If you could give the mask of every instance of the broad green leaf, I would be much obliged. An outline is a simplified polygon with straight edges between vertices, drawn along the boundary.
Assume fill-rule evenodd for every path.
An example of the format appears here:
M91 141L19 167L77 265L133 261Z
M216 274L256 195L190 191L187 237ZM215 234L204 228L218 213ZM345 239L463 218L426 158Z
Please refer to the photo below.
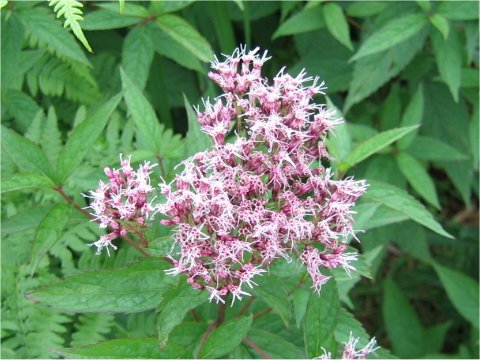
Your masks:
M440 235L450 238L454 238L450 234L445 231L439 223L435 220L430 212L419 202L406 192L396 187L389 184L374 181L370 181L370 185L368 191L363 195L363 199L379 202L386 207L396 211L421 224Z
M428 173L423 165L407 153L401 152L396 156L397 163L401 171L415 191L429 203L439 210L440 206L434 181Z
M425 329L426 335L426 353L430 354L440 353L444 343L445 337L452 324L451 320L441 324Z
M133 82L141 89L145 88L154 54L154 48L153 43L146 28L143 26L138 26L129 31L123 43L122 54L122 67L124 71Z
M432 137L422 136L417 136L413 142L407 150L411 154L417 158L422 160L433 161L450 161L463 160L467 159L467 156L459 151L455 148L437 139Z
M286 326L288 326L291 310L291 305L288 299L288 296L286 288L283 283L282 280L272 274L265 274L262 276L255 277L255 282L259 284L252 289L253 294L263 301L272 308L274 313L278 314L282 319Z
M401 100L400 95L400 87L398 83L393 83L391 87L388 95L381 105L380 110L380 130L383 131L391 129L400 126L400 120L402 108Z
M419 358L425 355L425 331L415 311L403 293L393 281L391 278L387 278L384 284L384 295L382 311L387 332L392 345L394 354L402 358Z
M19 64L18 60L21 54L24 36L24 29L22 23L14 13L6 20L2 18L1 25L1 65L2 69L1 74L1 85L2 89L10 87L14 87L14 79L17 77L19 69Z
M59 56L68 58L77 61L86 65L91 65L80 47L72 35L57 22L51 15L36 8L23 8L16 12L22 21L25 28L33 39L37 39L43 43L48 44L51 49Z
M161 133L161 128L155 113L151 105L144 96L141 91L132 81L125 72L121 68L122 85L125 101L127 105L129 113L134 122L137 129L146 140L149 146L149 150L156 152L158 151L158 143Z
M388 130L378 134L371 138L358 145L350 154L343 163L339 165L340 170L344 172L354 165L364 160L370 156L384 148L418 127L419 126L409 126Z
M139 23L143 20L141 17L131 16L124 14L123 15L116 11L105 9L102 9L86 14L85 18L82 24L83 30L103 30L123 28L129 26Z
M185 141L186 143L186 157L192 156L196 153L204 151L208 149L212 144L212 142L209 137L205 133L201 131L199 123L197 117L190 104L187 98L184 93L184 102L188 120L188 130Z
M437 29L443 36L445 40L448 38L449 32L449 23L447 19L443 16L440 14L435 14L430 17L430 21Z
M123 268L118 268L111 270L103 270L74 275L63 280L37 289L27 294L29 299L63 311L74 312L138 312L155 308L161 301L162 295L179 280L164 273L171 266L163 260L158 258L148 258Z
M296 322L298 329L300 327L304 318L311 293L311 290L306 288L303 286L297 289L296 289L293 295L293 305Z
M331 2L324 5L323 10L324 14L324 18L327 28L334 37L342 44L346 46L349 50L353 51L353 46L351 42L349 28L348 24L342 9L338 4Z
M187 358L191 358L192 354L186 349L179 345L173 344L169 344L163 351L159 349L157 338L127 338L111 340L95 344L81 347L66 348L58 350L51 350L65 358L80 359L92 359L97 358L120 359L164 359Z
M172 42L168 34L163 31L153 23L148 29L155 51L164 56L172 60L185 68L197 71L201 73L205 73L205 67L197 58L192 56L188 50L177 42Z
M252 321L252 315L238 318L235 318L226 322L212 332L201 349L198 357L203 359L207 358L210 359L222 357L237 347L242 341L242 340L247 334L250 328Z
M17 233L31 229L36 228L40 222L44 217L49 209L45 207L35 207L31 208L27 208L20 213L12 216L8 218L3 218L1 223L2 231L2 236L5 236Z
M424 11L428 13L430 10L431 12L431 5L430 0L417 0L416 2L419 7Z
M56 185L48 178L43 175L39 174L29 173L19 173L6 178L2 178L1 185L1 193L3 193L28 189L46 188L50 188Z
M378 1L367 1L369 2L361 1L356 1L348 6L346 10L347 16L362 18L371 16L379 13L385 9L388 5L387 3Z
M446 18L450 20L474 20L478 19L479 6L477 1L456 1L452 2L448 1L440 1L436 9L437 12L442 15Z
M402 222L409 219L408 216L396 210L379 204L378 208L375 211L373 215L370 219L361 229L366 231L372 229L385 226L386 225Z
M461 315L478 329L479 327L479 286L477 281L462 273L452 269L443 266L435 262L433 265L445 289L450 300Z
M408 221L401 224L394 225L393 231L397 235L392 239L399 247L402 250L410 254L414 258L426 263L430 263L431 257L426 232L424 228L418 224L412 221Z
M151 16L148 9L144 6L140 4L136 4L135 2L125 2L124 12L122 16L133 16L142 18L146 18ZM117 5L113 2L100 2L96 4L101 8L112 11L118 14L118 9Z
M158 17L156 21L157 26L168 35L169 35L171 39L179 44L189 51L192 55L205 62L211 61L213 57L213 52L207 40L193 27L183 19L175 15L166 14Z
M248 333L248 338L252 341L261 349L265 352L273 359L304 359L305 355L304 351L282 337L276 334L262 330L251 328ZM262 356L262 353L257 355Z
M352 57L351 61L357 60L363 57L384 51L406 40L416 34L420 32L427 22L427 17L423 14L409 14L393 20L371 35L361 46L356 54Z
M397 75L414 57L423 47L428 31L422 30L415 35L391 48L383 52L365 57L355 62L353 76L344 108L345 114L351 107L371 94L393 77Z
M154 13L159 15L178 11L183 9L191 5L194 1L195 0L174 0L176 1L156 2L152 2L150 5L150 12L154 12Z
M53 106L49 106L47 117L42 130L41 140L41 145L44 152L51 164L57 164L58 158L63 149L62 135L58 127L58 121L55 109Z
M201 304L207 300L207 294L203 291L195 290L188 284L186 282L182 281L180 285L177 287L169 289L164 295L163 299L159 306L160 313L157 320L158 339L160 348L164 348L167 343L170 332L179 324L180 324L187 313L190 310Z
M57 168L57 172L62 184L72 173L76 169L95 143L106 125L111 115L118 105L123 94L117 94L97 108L79 125L74 130L68 139L63 150L58 159Z
M57 204L51 208L51 209L40 223L36 231L31 256L31 275L35 272L37 267L41 260L55 244L60 238L64 228L65 227L70 216L71 207L61 204Z
M14 117L19 130L22 131L26 131L30 126L32 121L41 109L34 99L25 93L17 90L11 89L6 90L2 90L2 108L8 110L8 113Z
M411 126L421 124L424 112L424 105L423 88L420 84L408 105L403 115L401 122L401 126ZM415 138L418 130L413 132L404 136L403 138L399 140L397 144L400 149L407 149Z
M472 158L475 170L478 170L479 162L479 155L480 147L479 143L480 125L478 105L474 110L471 117L469 137L471 149L472 149Z
M48 160L45 155L37 145L10 129L2 127L1 132L1 140L2 150L15 162L17 166L31 172L40 173L53 180L55 179L53 170Z
M339 300L336 285L334 280L330 279L321 289L320 295L314 294L310 296L304 321L304 339L306 352L308 358L313 358L323 353L322 347L327 347L326 344L330 342L334 331L338 322L338 316L340 308Z
M323 9L320 7L314 7L316 8L305 9L292 16L279 26L275 33L273 34L272 39L275 39L282 36L297 34L305 32L311 31L325 27L325 22L323 13Z
M431 35L435 57L439 72L442 78L448 86L452 95L457 103L459 94L458 94L461 82L462 56L462 47L460 39L456 31L451 31L448 39L446 41L438 32L433 32Z

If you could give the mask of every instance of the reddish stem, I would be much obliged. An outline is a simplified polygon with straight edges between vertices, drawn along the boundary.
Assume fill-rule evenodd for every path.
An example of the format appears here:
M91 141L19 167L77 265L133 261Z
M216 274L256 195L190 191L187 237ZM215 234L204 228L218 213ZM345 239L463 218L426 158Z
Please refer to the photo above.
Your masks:
M268 353L267 353L263 350L255 343L251 340L249 338L245 337L244 339L243 337L243 342L250 346L251 348L265 359L272 359Z

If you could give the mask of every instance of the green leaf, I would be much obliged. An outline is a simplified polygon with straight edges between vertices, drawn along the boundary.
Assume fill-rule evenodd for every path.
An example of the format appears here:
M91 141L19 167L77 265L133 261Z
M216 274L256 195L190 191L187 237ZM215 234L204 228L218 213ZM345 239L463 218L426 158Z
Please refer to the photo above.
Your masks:
M68 58L77 61L86 65L91 65L80 47L69 32L61 27L59 23L48 14L35 8L23 8L16 12L23 22L25 28L29 33L31 37L49 46L58 56Z
M435 14L430 17L430 21L437 29L443 36L445 40L448 38L449 32L449 23L447 19L443 16L440 14Z
M357 60L363 57L381 52L394 46L395 45L400 43L420 32L427 22L427 17L423 14L409 14L393 20L371 35L361 46L355 55L351 59L351 61Z
M311 293L311 290L304 287L301 287L294 291L293 298L293 305L296 322L298 329L300 327L304 318Z
M145 88L154 54L154 46L147 30L144 26L138 26L129 31L123 43L122 54L122 66L124 71L133 82L141 89Z
M425 329L426 333L425 339L426 343L426 350L427 354L433 354L441 352L444 343L445 337L452 324L451 320L441 324Z
M102 9L89 13L85 16L85 20L83 21L82 26L85 30L105 30L122 28L130 26L139 23L143 20L141 17L131 16L119 14L118 11L114 11L106 9Z
M370 181L370 186L367 192L363 196L364 199L379 202L386 207L394 210L423 225L438 234L449 238L453 238L450 234L445 231L439 223L435 220L430 212L419 202L407 193L404 191L394 186L384 183L374 181Z
M478 19L479 6L477 1L457 1L453 2L447 1L440 1L436 10L441 15L450 20L474 20Z
M351 42L349 28L348 24L342 9L338 4L331 2L326 4L323 8L324 14L324 18L327 28L334 37L342 44L346 46L349 50L353 51L353 46Z
M226 322L212 332L204 344L199 354L199 358L208 358L210 359L222 357L237 347L242 341L242 340L247 334L250 328L252 321L252 315L245 317L235 318Z
M68 178L81 162L102 132L108 121L111 115L118 105L123 94L117 94L97 108L94 112L87 116L87 119L77 126L69 137L62 152L58 158L57 171L59 177L62 183Z
M356 1L348 6L346 12L348 16L361 18L368 17L375 15L383 11L388 5L387 3L378 1L367 1L369 2L361 1Z
M433 264L433 265L445 289L450 300L460 314L474 326L478 329L479 327L479 287L478 282L474 280L470 277L458 271L448 268L436 263Z
M53 180L55 179L53 170L48 160L45 155L38 146L10 129L2 127L1 132L1 140L2 150L21 168L36 173L40 173Z
M187 98L184 93L184 100L185 108L187 113L188 121L188 129L185 141L186 143L186 158L195 154L195 153L207 150L212 144L211 140L205 133L201 131L199 123L197 117L190 104Z
M82 30L79 22L83 20L81 8L83 4L76 0L49 0L49 6L54 6L54 12L57 13L57 18L64 16L65 20L64 27L66 28L70 27L75 36L79 39L89 52L93 52Z
M423 88L420 84L408 105L403 115L401 122L401 126L410 126L417 125L421 124L424 112L424 103ZM404 136L397 144L399 149L404 149L408 148L417 135L418 130Z
M350 154L345 161L346 162L341 163L339 167L341 171L346 171L352 166L360 162L394 142L410 132L417 128L419 126L409 126L389 130L378 134L363 142L356 147Z
M425 331L416 313L403 293L391 279L387 278L384 284L383 315L389 339L391 341L394 354L402 358L421 358L425 353Z
M1 65L2 69L1 74L1 85L2 89L10 87L14 87L14 79L18 76L19 66L18 60L21 54L24 36L24 29L22 23L14 13L7 20L2 18L1 25Z
M148 258L126 267L112 270L103 270L85 273L69 277L59 282L47 285L27 294L28 299L51 306L62 311L75 312L138 312L155 308L160 303L162 295L179 280L165 274L165 270L171 266L163 260L156 258Z
M32 97L23 92L17 90L10 89L2 91L2 105L16 120L16 124L20 131L26 131L31 124L32 121L41 109Z
M48 178L43 175L39 174L29 173L19 173L6 178L2 178L1 194L3 193L28 189L47 188L54 187L54 183Z
M162 352L158 346L158 340L155 338L128 338L124 339L116 339L82 347L67 348L59 350L52 351L66 358L81 359L107 358L114 359L164 359L187 358L191 358L191 353L181 346L174 344L169 344Z
M321 289L320 295L313 294L310 296L304 321L304 339L306 352L308 358L313 358L323 353L322 347L326 347L326 345L331 339L338 322L338 316L340 308L339 300L336 285L334 280L330 279Z
M272 40L282 36L297 34L305 32L311 31L325 27L325 22L322 7L315 7L313 8L303 9L303 10L292 16L279 26L279 27L272 36Z
M121 16L133 16L141 18L146 18L152 15L146 7L132 2L126 2L124 9L124 14L119 14L117 5L112 2L100 2L96 5L103 9L109 10L118 14Z
M455 148L437 139L432 137L422 136L417 136L414 141L407 150L411 154L417 158L422 160L433 161L449 161L464 160L468 157Z
M1 0L0 3L0 9L4 7L8 4L8 0Z
M40 261L56 243L60 238L64 228L69 220L71 208L69 206L61 204L57 204L50 210L40 223L36 231L31 256L31 274L34 274Z
M120 14L124 14L125 10L125 0L119 0L119 10Z
M175 15L163 15L157 18L156 23L161 30L171 37L171 39L179 44L189 51L192 55L205 62L211 61L213 57L213 52L207 40L194 28L187 22L183 19Z
M456 102L458 102L459 90L461 82L462 64L462 47L460 39L456 31L451 31L448 40L445 40L438 32L433 32L431 35L435 57L439 72L442 78L448 86L452 95Z
M164 348L167 343L170 332L179 324L181 323L187 312L206 301L207 300L207 296L206 292L193 289L190 285L185 282L181 282L181 284L177 287L169 289L164 295L163 299L159 306L160 313L157 320L158 338L160 348Z
M261 349L265 352L273 359L305 359L305 354L302 349L299 348L279 335L269 332L263 330L251 328L248 333L248 338L252 341ZM257 355L261 356L264 354L259 354Z
M53 106L50 106L48 110L47 118L42 130L41 140L41 146L45 154L49 160L51 164L57 164L58 158L63 149L62 135L58 127L58 121L55 109Z
M396 158L398 166L408 181L415 191L429 203L439 210L440 206L435 186L435 183L422 164L413 157L406 153L400 152Z
M272 308L274 313L278 314L286 325L288 326L291 310L291 305L288 299L287 291L281 279L271 274L264 274L263 276L259 276L254 280L259 284L252 289L253 294L263 301Z
M149 146L148 150L158 153L158 140L161 134L161 128L155 113L151 105L144 96L141 91L132 81L121 68L122 85L124 96L130 115L134 122L137 129L146 140Z

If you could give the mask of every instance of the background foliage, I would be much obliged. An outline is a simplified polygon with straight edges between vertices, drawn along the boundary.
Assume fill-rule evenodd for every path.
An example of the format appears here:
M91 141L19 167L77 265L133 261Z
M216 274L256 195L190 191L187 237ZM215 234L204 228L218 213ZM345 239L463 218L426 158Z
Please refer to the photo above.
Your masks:
M89 357L193 357L263 357L258 347L271 357L298 358L320 356L322 345L331 351L353 331L364 344L375 335L383 349L376 356L466 358L478 358L478 128L478 2L296 2L202 2L180 1L158 2L85 2L54 0L49 3L10 1L1 10L2 220L2 358ZM337 108L346 120L327 144L337 160L336 174L366 178L371 187L357 207L357 226L362 244L351 243L363 253L357 266L362 276L334 272L336 282L324 288L321 298L311 295L296 264L278 263L255 290L255 299L244 312L240 303L227 310L226 323L214 331L204 345L198 346L204 330L216 318L216 306L175 278L164 276L165 263L155 258L139 261L143 256L125 243L111 257L99 256L88 245L103 233L71 204L88 205L82 194L95 187L104 166L118 166L118 153L132 154L135 161L147 159L162 162L156 171L167 179L174 177L174 167L180 160L208 146L195 124L190 104L201 104L200 98L218 94L206 75L214 53L229 53L240 43L269 49L273 60L266 64L270 76L276 74L285 64L293 75L305 67L310 75L318 75L328 85L328 106ZM156 225L149 234L151 255L164 255L168 250L168 230ZM114 296L103 289L120 292Z

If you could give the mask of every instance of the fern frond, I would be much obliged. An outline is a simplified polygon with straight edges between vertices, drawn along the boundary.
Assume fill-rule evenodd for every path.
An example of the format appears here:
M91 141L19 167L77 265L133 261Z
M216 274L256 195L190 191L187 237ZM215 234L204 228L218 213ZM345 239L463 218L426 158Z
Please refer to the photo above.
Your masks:
M111 332L115 318L112 314L84 314L79 316L78 320L75 324L76 331L72 335L71 346L76 347L84 346L100 342L105 340L105 336Z
M54 12L57 13L57 18L63 16L65 17L64 28L70 27L75 35L82 43L86 47L89 52L93 52L80 26L79 22L83 20L81 8L83 5L79 1L73 0L49 0L49 6L54 6Z

